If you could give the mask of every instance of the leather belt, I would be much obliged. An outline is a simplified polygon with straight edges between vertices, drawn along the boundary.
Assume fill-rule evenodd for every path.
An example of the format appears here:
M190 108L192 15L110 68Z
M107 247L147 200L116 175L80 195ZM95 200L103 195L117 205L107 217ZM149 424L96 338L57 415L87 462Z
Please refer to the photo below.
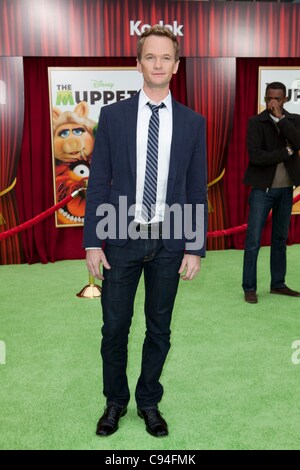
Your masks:
M157 223L147 224L137 224L136 229L137 232L152 233L157 233L160 235L162 235L162 228L163 222L155 222Z

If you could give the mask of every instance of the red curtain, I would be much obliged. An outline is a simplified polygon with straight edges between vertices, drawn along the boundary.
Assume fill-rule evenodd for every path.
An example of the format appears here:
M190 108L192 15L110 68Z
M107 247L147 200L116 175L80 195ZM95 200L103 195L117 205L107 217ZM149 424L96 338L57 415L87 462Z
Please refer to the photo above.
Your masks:
M17 209L14 185L21 148L24 108L23 67L22 58L0 57L0 73L1 87L3 94L0 105L0 213L2 221L0 225L0 233L18 225L18 213ZM22 262L22 257L20 239L19 234L1 242L0 243L0 264L16 264Z
M187 59L187 70L188 104L191 108L205 116L207 125L208 180L209 183L213 183L221 174L226 163L233 118L233 108L235 88L235 59L229 58L196 58L194 59ZM213 211L209 215L209 231L221 230L226 228L226 207L224 201L223 178L209 188L208 195ZM227 245L227 240L223 237L213 239L208 239L208 249L224 249Z
M47 67L61 66L136 66L136 58L24 58L25 110L24 131L20 163L18 171L18 183L16 191L21 223L26 221L46 210L54 205L53 173L52 166L50 116ZM29 263L40 262L45 263L65 259L84 259L85 253L82 247L82 227L55 228L54 215L22 234L25 261ZM179 71L172 81L172 90L174 97L184 104L186 103L185 61L181 60Z
M248 163L248 157L246 145L246 139L247 125L249 117L257 113L258 91L258 70L259 66L300 66L300 59L287 58L285 59L265 59L250 58L246 59L237 59L236 68L236 94L233 129L229 150L228 158L225 177L225 193L229 210L228 214L229 226L234 227L247 223L248 206L247 202L249 193L249 187L246 187L242 182ZM290 244L300 242L300 220L299 216L292 216L288 242ZM240 249L244 249L245 233L246 232L230 237L230 247ZM271 233L271 222L267 222L262 238L262 245L269 245Z
M0 0L0 56L52 56L131 57L135 54L136 42L136 31L140 31L144 24L155 24L161 21L174 26L176 33L179 29L182 57L300 57L300 9L298 3L268 1L244 2L207 1L119 0ZM133 32L131 21L137 26Z

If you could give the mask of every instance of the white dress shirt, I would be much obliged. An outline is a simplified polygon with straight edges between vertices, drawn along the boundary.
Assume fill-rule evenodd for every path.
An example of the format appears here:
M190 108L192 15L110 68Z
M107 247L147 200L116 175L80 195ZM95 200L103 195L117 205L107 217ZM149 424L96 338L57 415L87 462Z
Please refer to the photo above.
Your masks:
M169 167L171 146L173 126L172 113L172 101L170 91L168 95L162 102L166 105L159 110L160 125L159 130L158 162L157 185L157 200L155 216L151 219L151 223L156 222L163 221L164 217ZM162 103L155 103L148 98L142 88L139 98L137 125L137 157L136 196L135 222L144 224L146 223L141 214L145 176L146 165L147 147L148 133L149 123L152 112L147 103L158 105Z

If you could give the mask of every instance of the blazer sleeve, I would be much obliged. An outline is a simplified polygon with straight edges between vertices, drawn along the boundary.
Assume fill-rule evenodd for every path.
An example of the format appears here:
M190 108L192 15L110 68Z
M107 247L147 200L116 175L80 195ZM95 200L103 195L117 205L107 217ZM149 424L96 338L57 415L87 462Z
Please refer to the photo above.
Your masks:
M195 123L196 123L194 131L195 141L190 162L188 167L186 185L187 190L186 195L187 203L192 207L192 230L197 235L193 239L186 241L186 253L205 257L206 249L207 227L208 212L207 191L207 161L206 138L206 123L203 116L196 114Z

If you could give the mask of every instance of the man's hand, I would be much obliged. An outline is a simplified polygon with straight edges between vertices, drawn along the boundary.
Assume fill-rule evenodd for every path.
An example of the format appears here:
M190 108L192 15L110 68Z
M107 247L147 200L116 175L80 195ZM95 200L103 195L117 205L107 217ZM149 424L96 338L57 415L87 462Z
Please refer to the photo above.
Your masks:
M270 113L275 117L279 119L280 119L283 117L282 110L282 105L277 100L273 99L268 102L267 108L269 112Z
M193 255L185 254L182 261L180 268L178 272L181 274L181 278L184 280L191 280L195 278L199 272L201 267L201 257L196 255Z
M100 270L100 268L101 262L106 269L111 269L110 265L108 263L105 255L102 249L89 249L91 250L86 250L86 261L87 267L90 273L91 274L96 278L100 280L104 280L104 278Z
M299 157L300 157L300 150L297 151L299 152L297 152Z

